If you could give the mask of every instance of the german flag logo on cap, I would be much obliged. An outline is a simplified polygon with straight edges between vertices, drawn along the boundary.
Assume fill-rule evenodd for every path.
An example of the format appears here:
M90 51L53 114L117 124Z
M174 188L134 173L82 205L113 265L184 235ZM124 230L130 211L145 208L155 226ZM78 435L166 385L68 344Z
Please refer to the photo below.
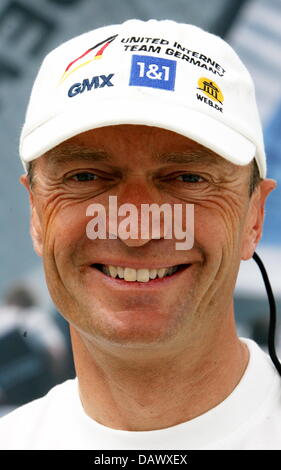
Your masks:
M100 42L94 46L88 49L81 55L77 58L71 61L67 66L61 78L60 83L61 83L70 75L75 71L84 66L97 59L101 58L105 50L116 38L118 34L110 37ZM97 48L99 48L97 52L96 51Z

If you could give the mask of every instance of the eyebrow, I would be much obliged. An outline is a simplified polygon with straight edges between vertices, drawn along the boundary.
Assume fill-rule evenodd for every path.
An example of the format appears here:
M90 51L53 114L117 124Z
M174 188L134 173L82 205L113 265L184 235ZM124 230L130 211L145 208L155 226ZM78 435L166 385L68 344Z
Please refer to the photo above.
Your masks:
M53 167L59 167L69 162L77 161L77 160L93 162L114 162L114 158L102 149L93 149L79 146L71 145L52 149L45 154L48 156L48 166ZM156 153L152 157L154 161L162 164L169 163L181 164L196 163L207 163L211 165L221 165L224 159L210 150L197 149L195 150L189 150L181 152L171 152L163 154Z
M111 161L112 159L109 154L101 150L96 150L85 148L72 146L68 148L67 147L60 149L55 148L46 153L48 157L48 166L61 166L68 162L80 160L94 162L107 161Z
M171 152L166 154L157 155L157 160L162 163L174 163L178 164L185 163L197 163L199 162L213 164L217 164L219 163L218 159L222 158L215 154L210 151L207 151L198 149L198 150L193 151L178 152L180 153L175 152Z

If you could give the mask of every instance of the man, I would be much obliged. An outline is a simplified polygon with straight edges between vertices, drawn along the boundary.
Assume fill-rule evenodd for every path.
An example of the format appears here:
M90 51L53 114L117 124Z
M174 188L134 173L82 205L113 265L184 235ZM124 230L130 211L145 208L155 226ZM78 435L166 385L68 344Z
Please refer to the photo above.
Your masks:
M240 262L251 258L261 237L266 197L275 187L275 181L267 178L262 135L251 78L235 52L221 39L196 27L168 21L148 21L130 20L121 25L110 26L89 32L58 47L46 57L34 85L21 138L20 154L27 173L20 178L29 193L31 208L31 233L35 250L43 259L48 288L55 304L70 326L77 377L55 387L44 397L20 408L0 420L1 447L15 449L281 449L280 378L269 358L251 339L238 339L234 319L233 294ZM147 237L140 235L142 223L140 207L144 204L194 209L194 240L187 249L177 249L175 231L170 239L162 216L159 235L150 230ZM111 197L117 197L116 207L137 208L137 219L132 219L129 236L121 226L127 211L118 212L115 222L109 214ZM192 212L185 212L183 227L192 231ZM98 226L92 206L107 218ZM94 236L90 220L104 235Z

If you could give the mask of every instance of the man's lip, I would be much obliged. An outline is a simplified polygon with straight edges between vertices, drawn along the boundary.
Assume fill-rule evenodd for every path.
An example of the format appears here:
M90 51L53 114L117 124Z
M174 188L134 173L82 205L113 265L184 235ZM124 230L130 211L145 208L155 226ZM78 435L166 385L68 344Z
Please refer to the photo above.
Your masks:
M168 285L180 276L182 275L182 273L191 268L192 264L181 264L181 269L177 271L171 275L160 278L151 279L146 282L134 282L126 281L123 279L119 279L118 277L114 278L110 276L95 268L94 267L95 263L88 267L93 271L95 271L98 276L101 276L101 278L106 284L112 288L116 287L118 289L120 288L121 290L126 289L134 290L143 289L150 288L148 289L153 289L153 288L157 289L164 285Z
M99 261L91 262L88 264L89 266L102 265L107 266L111 265L112 266L116 266L125 268L127 267L135 269L157 269L174 267L175 266L191 264L191 262L189 262L181 260L177 263L178 262L168 263L162 263L142 262L134 262L130 261L126 262L122 261L118 261L113 260L115 261Z

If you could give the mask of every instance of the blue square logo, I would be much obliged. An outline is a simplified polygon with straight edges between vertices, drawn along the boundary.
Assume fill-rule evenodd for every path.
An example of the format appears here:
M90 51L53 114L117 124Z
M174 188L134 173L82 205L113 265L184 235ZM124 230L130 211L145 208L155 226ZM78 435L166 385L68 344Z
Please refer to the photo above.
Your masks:
M133 55L132 58L131 72L129 86L139 86L150 87L174 91L176 72L176 61L152 56L138 55Z

